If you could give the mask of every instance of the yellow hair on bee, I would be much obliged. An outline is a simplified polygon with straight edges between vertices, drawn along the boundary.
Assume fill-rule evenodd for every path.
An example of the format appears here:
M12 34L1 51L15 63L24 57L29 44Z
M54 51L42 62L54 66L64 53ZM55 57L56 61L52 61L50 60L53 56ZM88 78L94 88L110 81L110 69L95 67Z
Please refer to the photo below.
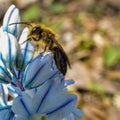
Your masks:
M31 24L30 28L29 26L28 39L31 39L31 42L38 47L39 47L39 45L43 47L45 47L45 46L47 43L49 47L49 42L46 40L51 39L57 40L58 39L58 35L51 29L48 27L47 27L43 24ZM34 28L38 28L42 30L41 35L41 36L40 38L40 34L36 33L38 32L34 33L32 32ZM57 45L53 43L52 45L55 46ZM48 50L47 47L46 50ZM34 34L31 34L32 33Z

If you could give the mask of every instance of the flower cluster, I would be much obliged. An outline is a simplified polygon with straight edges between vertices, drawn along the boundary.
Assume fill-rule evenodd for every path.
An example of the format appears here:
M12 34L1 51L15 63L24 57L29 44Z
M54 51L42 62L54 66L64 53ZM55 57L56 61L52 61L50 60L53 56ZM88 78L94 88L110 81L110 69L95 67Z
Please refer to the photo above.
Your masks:
M44 53L41 53L38 57L33 58L34 54L34 46L29 42L25 42L24 44L20 44L27 39L27 34L28 28L26 28L21 31L20 24L15 24L9 25L12 23L20 22L20 17L18 7L17 9L15 5L11 5L5 15L3 20L3 24L0 29L0 120L74 120L74 114L78 117L82 117L82 112L78 109L75 106L77 98L75 94L69 94L67 90L67 86L74 83L74 80L65 80L63 75L57 69L51 52Z

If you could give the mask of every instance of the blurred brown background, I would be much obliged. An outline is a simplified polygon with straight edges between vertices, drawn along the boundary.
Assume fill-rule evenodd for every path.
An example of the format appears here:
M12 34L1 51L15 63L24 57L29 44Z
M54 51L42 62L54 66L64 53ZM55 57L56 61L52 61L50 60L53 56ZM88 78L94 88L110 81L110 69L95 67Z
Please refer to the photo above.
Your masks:
M81 120L120 120L120 0L0 0L0 16L1 24L4 15L6 11L11 4L15 4L20 10L21 17L22 21L35 22L41 22L45 24L51 28L58 33L59 37L59 41L68 55L73 69L69 69L65 79L75 79L75 84L69 87L70 92L76 93L79 97L77 106L83 110L84 116ZM78 120L78 118L75 119Z

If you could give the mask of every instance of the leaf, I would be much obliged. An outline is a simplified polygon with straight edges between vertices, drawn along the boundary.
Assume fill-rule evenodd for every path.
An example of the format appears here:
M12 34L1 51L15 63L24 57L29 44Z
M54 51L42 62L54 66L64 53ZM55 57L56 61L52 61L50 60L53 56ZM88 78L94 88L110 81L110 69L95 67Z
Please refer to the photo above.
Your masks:
M120 59L120 55L119 48L116 48L112 46L110 46L106 48L104 54L104 62L107 67L108 65L108 67L113 65Z
M89 86L88 86L91 90L99 92L103 92L104 91L104 87L100 84L98 83L93 82L89 83Z
M80 49L83 50L89 50L93 48L94 48L94 43L92 39L87 39L89 40L82 40L80 43Z
M55 3L53 4L48 8L52 11L51 12L58 14L59 13L63 13L65 10L64 6L62 6L64 5L59 3Z
M30 6L23 14L22 17L23 21L26 21L35 20L39 17L40 13L40 10L38 6L34 5Z
M94 6L88 10L90 13L97 17L99 17L103 15L104 11L98 6Z

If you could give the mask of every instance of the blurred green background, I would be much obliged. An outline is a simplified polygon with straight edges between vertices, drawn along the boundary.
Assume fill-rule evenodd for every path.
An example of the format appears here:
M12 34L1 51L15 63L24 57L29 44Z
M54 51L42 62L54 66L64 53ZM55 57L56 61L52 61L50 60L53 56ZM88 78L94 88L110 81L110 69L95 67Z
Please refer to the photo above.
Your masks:
M67 54L70 59L71 64L73 69L68 69L67 76L66 74L66 79L74 79L76 84L69 86L69 91L78 94L78 102L77 106L83 110L84 116L81 120L120 120L120 1L118 0L31 0L27 1L23 0L0 0L0 19L2 25L2 20L5 13L8 8L11 4L15 4L20 10L21 17L21 21L31 22L38 23L42 23L51 28L59 35L58 41L63 47ZM75 119L78 120L78 118Z

